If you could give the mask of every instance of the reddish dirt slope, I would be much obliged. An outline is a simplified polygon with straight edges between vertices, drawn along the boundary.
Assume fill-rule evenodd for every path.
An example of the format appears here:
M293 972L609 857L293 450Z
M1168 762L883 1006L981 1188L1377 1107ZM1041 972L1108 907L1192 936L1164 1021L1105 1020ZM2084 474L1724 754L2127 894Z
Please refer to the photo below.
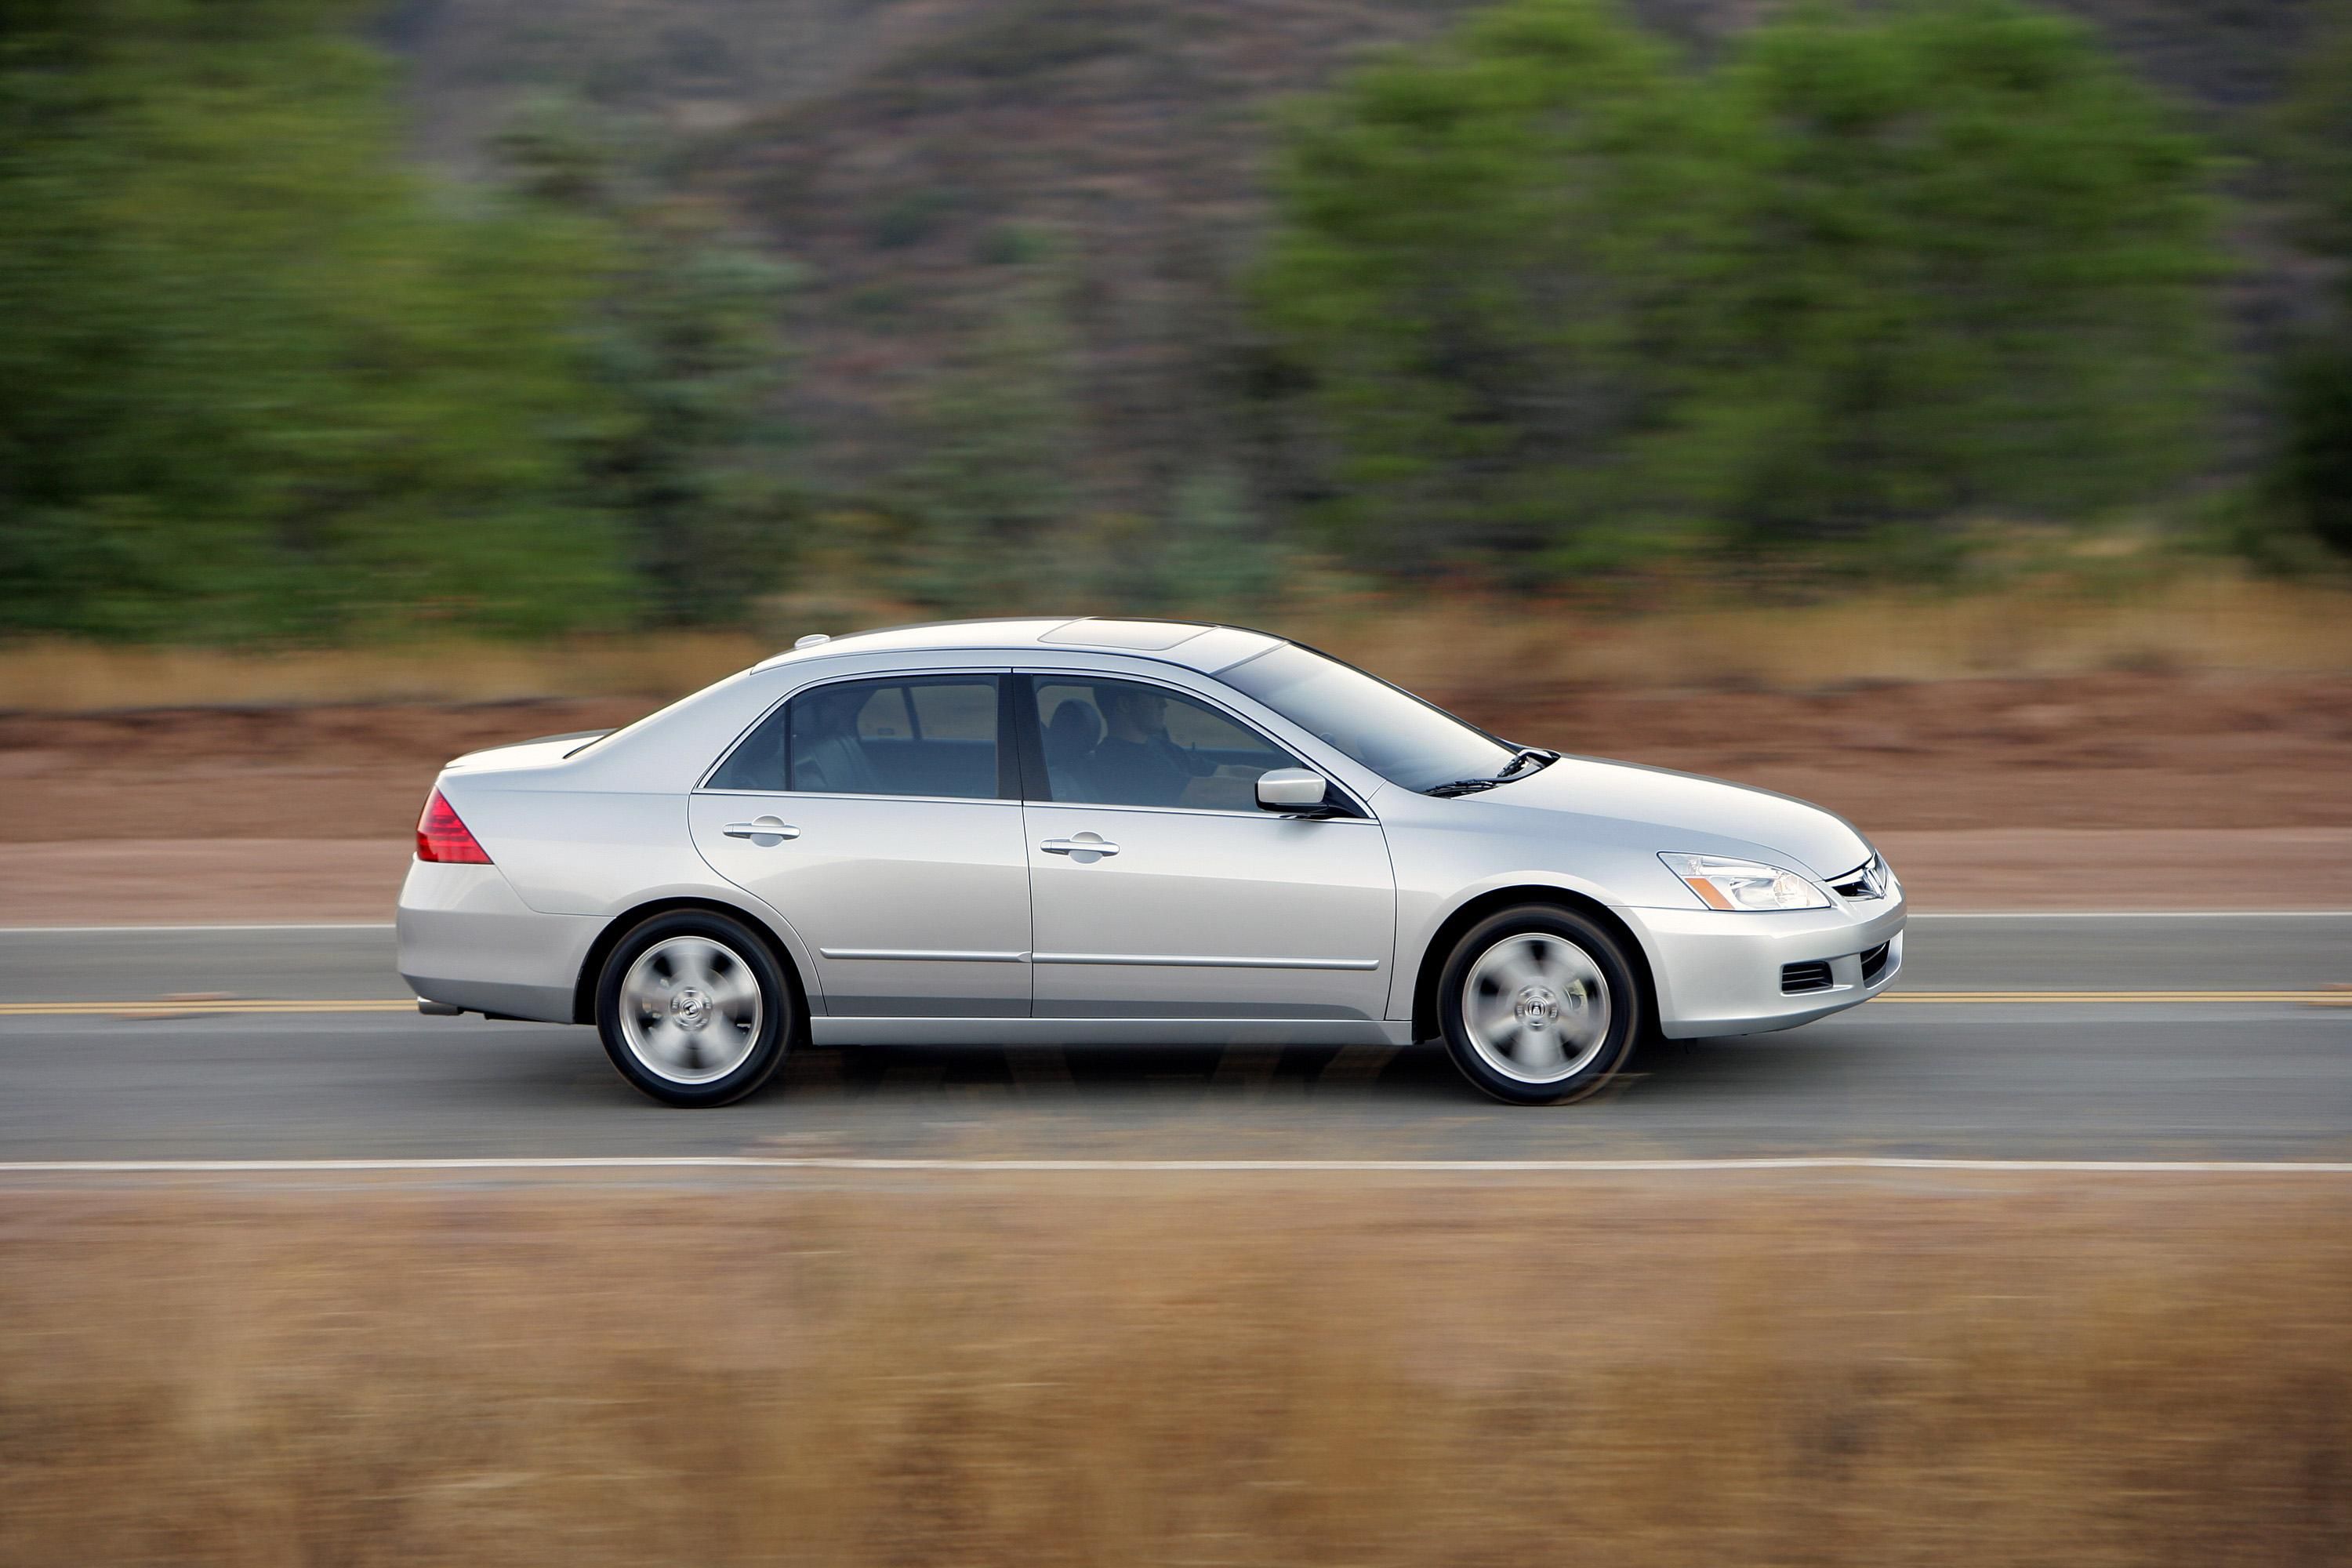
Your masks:
M1950 682L1811 693L1540 690L1503 704L1440 692L1464 711L1512 738L1733 778L1818 801L1848 816L1890 848L1921 902L1940 907L2339 905L2352 854L2352 684L2338 679L2113 675L2066 680ZM459 752L507 741L627 721L645 705L612 700L449 707L395 706L0 717L1 924L121 920L384 918L417 811L440 763Z

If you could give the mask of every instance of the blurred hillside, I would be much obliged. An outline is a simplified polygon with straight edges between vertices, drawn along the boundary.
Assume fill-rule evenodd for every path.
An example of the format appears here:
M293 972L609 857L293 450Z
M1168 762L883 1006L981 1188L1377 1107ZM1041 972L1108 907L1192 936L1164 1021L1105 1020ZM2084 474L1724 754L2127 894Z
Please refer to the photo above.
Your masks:
M1264 457L1234 405L1270 371L1237 295L1269 222L1268 174L1286 100L1323 87L1378 47L1424 45L1476 7L1462 0L407 0L383 26L412 65L416 146L436 163L483 175L499 130L533 92L574 97L653 157L666 184L717 195L773 249L803 266L790 319L801 360L791 407L824 480L866 484L916 458L936 376L1002 362L992 332L1036 306L1045 268L1071 355L1074 468L1091 510L1162 515L1205 456L1244 467ZM2288 89L2326 0L2061 0L2223 148L2242 152L2265 135L2263 118ZM2252 214L2234 227L2246 274L2232 286L2239 331L2267 342L2312 307L2313 261ZM1630 12L1701 59L1777 8L1769 0L1641 0Z
M396 0L373 25L377 36L414 62L418 144L436 161L478 160L522 90L554 89L579 93L614 111L648 117L674 132L719 132L821 102L854 117L887 102L943 113L960 86L965 108L990 100L1073 113L1114 86L1157 104L1161 130L1282 90L1325 80L1336 64L1369 45L1425 41L1473 7L1475 0L1214 0L1179 8L1116 0ZM2092 24L2137 70L2184 100L2221 114L2261 106L2283 93L2327 0L2058 0L2056 8ZM1633 0L1632 14L1664 35L1705 51L1784 5L1770 0ZM904 141L908 119L884 115L865 122L884 142Z
M219 645L749 626L1051 608L1297 618L1325 604L1430 592L1644 609L1749 595L1812 600L1885 582L2003 590L2016 561L2136 559L2154 580L2242 554L2262 572L2341 583L2352 505L2352 0L1926 0L1782 5L1749 0L22 0L0 22L0 635Z
M1284 97L1322 85L1367 46L1424 40L1468 6L1457 0L1293 0L1166 5L1148 0L800 0L781 6L752 0L562 0L551 5L445 0L404 7L387 33L415 62L414 113L424 153L460 171L492 173L497 132L531 92L561 92L614 121L672 187L717 195L772 248L802 266L790 321L801 358L792 414L821 479L866 485L918 455L939 375L997 355L1007 319L1050 310L1072 355L1070 402L1087 411L1072 466L1096 507L1155 511L1202 449L1231 452L1234 380L1247 370L1236 286L1265 226L1268 111Z

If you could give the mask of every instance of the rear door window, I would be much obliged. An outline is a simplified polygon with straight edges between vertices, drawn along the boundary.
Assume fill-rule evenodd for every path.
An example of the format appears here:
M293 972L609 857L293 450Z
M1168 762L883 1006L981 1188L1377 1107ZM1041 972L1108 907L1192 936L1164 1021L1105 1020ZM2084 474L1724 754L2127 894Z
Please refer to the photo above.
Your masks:
M749 791L899 795L986 799L1010 797L1001 765L999 680L990 674L835 682L800 693L748 735L712 775L709 788Z

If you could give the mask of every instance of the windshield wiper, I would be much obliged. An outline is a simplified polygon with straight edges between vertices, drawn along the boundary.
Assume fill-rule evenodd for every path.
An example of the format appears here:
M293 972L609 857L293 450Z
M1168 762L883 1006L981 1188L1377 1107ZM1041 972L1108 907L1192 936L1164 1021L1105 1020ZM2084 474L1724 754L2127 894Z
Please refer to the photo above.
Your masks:
M1538 769L1558 760L1559 753L1545 748L1524 747L1517 750L1496 773L1489 777L1460 780L1433 786L1423 793L1437 797L1447 798L1490 789L1511 780L1524 765L1533 763Z

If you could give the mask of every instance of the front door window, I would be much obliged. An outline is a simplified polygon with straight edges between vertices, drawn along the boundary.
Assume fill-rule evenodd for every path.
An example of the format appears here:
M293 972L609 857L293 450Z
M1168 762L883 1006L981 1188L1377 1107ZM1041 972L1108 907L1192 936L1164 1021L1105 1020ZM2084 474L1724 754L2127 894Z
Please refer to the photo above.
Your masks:
M1058 803L1255 812L1256 778L1269 770L1301 766L1292 754L1205 703L1140 681L1040 676L1033 681L1047 798Z

